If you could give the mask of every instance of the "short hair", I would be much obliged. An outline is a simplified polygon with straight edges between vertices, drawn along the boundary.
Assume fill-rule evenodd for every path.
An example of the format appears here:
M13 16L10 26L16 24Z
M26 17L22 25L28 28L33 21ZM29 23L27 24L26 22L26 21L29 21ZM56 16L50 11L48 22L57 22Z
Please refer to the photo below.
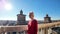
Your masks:
M29 16L30 16L35 13L31 12L30 11Z

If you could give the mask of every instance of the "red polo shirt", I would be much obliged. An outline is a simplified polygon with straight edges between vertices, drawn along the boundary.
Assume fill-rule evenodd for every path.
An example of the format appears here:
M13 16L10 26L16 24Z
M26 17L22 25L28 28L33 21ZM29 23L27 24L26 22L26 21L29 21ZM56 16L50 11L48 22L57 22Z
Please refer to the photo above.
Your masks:
M33 19L35 20L29 21L28 26L28 34L37 34L38 27L37 20Z

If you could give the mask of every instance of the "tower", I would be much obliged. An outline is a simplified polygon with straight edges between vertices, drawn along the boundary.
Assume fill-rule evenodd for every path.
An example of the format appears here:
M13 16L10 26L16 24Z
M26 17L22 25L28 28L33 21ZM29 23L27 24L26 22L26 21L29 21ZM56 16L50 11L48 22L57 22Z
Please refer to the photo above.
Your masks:
M45 18L44 16L44 23L51 23L51 17L47 16L49 15L47 13Z
M17 25L22 25L26 24L26 18L25 20L26 15L24 15L22 10L21 9L20 14L17 15Z

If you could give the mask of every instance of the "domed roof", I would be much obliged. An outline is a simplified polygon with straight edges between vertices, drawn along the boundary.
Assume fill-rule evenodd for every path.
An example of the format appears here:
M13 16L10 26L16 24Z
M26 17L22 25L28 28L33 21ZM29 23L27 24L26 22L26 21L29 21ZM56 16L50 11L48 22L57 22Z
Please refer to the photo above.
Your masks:
M23 14L23 12L24 11L20 10L20 14Z

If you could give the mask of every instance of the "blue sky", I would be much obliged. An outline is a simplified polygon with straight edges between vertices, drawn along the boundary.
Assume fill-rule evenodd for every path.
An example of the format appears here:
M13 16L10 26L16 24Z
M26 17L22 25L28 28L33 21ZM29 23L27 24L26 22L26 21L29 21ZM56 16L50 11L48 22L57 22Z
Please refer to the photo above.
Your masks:
M60 0L8 0L8 2L12 5L12 9L10 10L1 9L0 12L0 20L17 20L17 14L21 13L19 12L22 8L24 14L26 15L26 20L30 20L29 19L28 15L30 11L33 11L35 16L35 19L39 20L43 20L47 13L52 19L53 20L55 20L60 19ZM9 7L8 6L8 8L9 8Z

